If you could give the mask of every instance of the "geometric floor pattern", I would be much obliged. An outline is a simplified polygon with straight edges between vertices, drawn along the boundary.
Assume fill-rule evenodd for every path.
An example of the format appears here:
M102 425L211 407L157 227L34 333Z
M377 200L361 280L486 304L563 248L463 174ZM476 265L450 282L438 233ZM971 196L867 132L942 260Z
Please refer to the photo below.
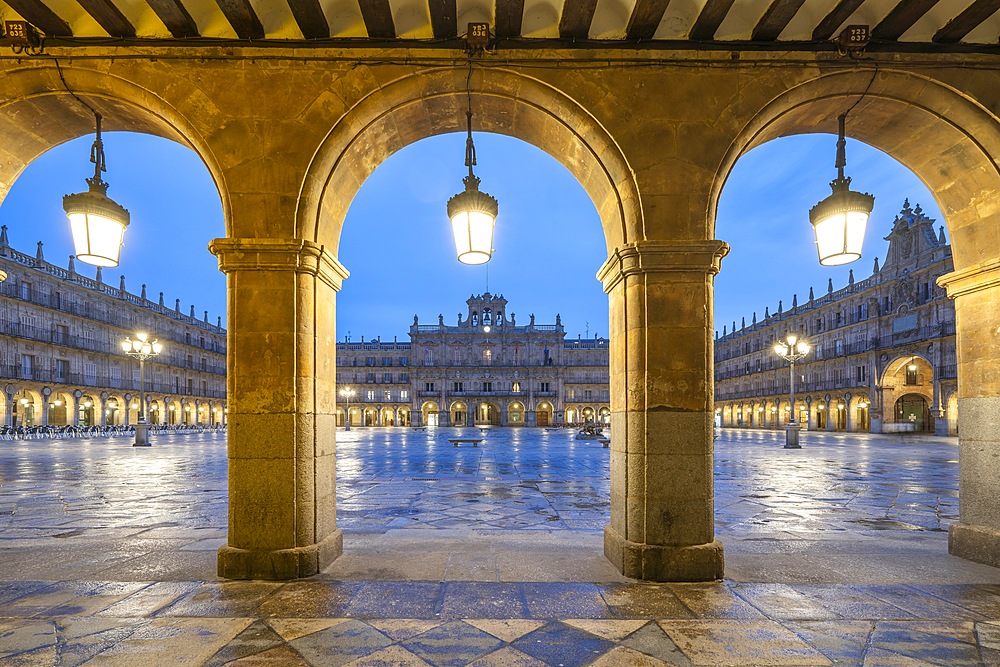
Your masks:
M849 586L709 583L705 584L484 584L471 588L459 582L426 586L419 582L354 582L308 581L287 583L253 582L6 582L0 588L0 665L253 665L378 666L389 665L476 666L757 665L1000 665L1000 585ZM503 613L481 617L491 599Z

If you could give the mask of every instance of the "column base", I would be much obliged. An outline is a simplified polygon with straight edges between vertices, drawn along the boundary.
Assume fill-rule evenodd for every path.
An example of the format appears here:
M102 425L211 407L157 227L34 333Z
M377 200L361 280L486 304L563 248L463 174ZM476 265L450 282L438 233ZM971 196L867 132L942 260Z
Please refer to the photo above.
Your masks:
M606 558L624 575L631 578L650 581L677 582L710 581L721 579L724 573L724 551L722 543L718 540L705 544L681 546L653 545L632 542L624 538L610 526L606 526L604 532L604 550Z
M949 553L956 556L995 567L1000 567L1000 530L984 526L968 524L959 522L951 525L949 531Z
M224 545L218 551L218 575L223 578L235 579L285 580L307 577L317 574L343 553L343 533L338 529L318 544L295 548L263 551L242 549Z

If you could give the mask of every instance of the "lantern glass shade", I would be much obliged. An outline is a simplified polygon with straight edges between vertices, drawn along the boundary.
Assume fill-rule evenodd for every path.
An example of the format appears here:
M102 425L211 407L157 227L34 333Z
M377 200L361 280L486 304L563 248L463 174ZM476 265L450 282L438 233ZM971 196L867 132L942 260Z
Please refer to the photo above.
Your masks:
M836 180L831 184L833 194L810 209L810 220L814 228L820 264L826 266L842 265L861 258L866 225L874 204L874 196L865 194L849 190L850 178Z
M495 216L479 210L459 210L450 216L458 260L463 263L473 265L487 263L491 258Z
M121 347L124 352L130 352L132 348L132 344L130 340L127 339L121 343Z
M162 344L158 343L159 342L154 342L152 345L152 352L157 355L160 354L163 348Z
M89 192L66 195L63 199L64 209L69 219L77 259L96 266L109 267L118 266L124 232L129 223L129 212L105 195L102 190L107 188L105 183L96 186L92 185Z

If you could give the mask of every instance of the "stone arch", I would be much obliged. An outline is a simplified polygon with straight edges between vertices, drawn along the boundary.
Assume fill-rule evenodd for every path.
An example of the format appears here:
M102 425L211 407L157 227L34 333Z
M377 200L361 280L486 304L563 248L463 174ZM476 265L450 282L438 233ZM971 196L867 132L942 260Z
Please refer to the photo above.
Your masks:
M993 239L1000 233L1000 210L982 205L1000 192L1000 166L993 156L1000 155L1000 119L969 96L926 76L881 66L874 78L871 68L837 72L810 79L767 101L733 140L719 168L710 199L709 221L713 232L718 201L726 180L739 157L753 148L778 137L804 133L835 132L837 116L847 110L864 92L864 96L851 112L847 125L847 134L889 154L915 173L929 188L945 216L952 244L955 269L962 269L1000 254L1000 247L985 248L974 240L986 224Z
M467 67L444 67L435 70L408 74L375 89L335 123L312 159L301 188L296 217L296 237L323 244L336 256L344 219L357 191L376 167L397 150L427 137L463 130ZM642 238L642 218L637 185L632 170L619 147L605 128L581 106L555 87L521 73L495 68L475 70L469 83L475 106L475 130L517 137L541 149L563 164L583 186L599 212L609 253L620 244Z
M76 67L69 63L59 66L67 86L60 81L57 67L45 68L31 66L7 73L0 82L0 145L4 145L7 158L0 165L0 203L4 199L12 184L27 165L46 151L69 140L94 133L94 120L89 110L74 99L66 86L103 116L103 130L146 133L172 140L194 150L205 164L220 195L227 232L230 233L231 208L222 168L199 128L176 108L152 91L106 71ZM24 127L15 121L3 122L4 118L18 119L25 117L45 119L44 123L39 122L29 141L24 138ZM225 121L200 106L198 111L206 114L197 120L207 132L217 128Z

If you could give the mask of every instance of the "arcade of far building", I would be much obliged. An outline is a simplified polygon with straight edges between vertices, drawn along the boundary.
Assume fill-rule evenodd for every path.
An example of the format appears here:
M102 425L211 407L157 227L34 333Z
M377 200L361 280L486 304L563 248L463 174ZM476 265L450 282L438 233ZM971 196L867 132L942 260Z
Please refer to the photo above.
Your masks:
M104 283L100 267L94 280L81 275L72 256L66 269L45 261L41 242L33 256L10 247L5 226L0 232L0 268L7 276L0 286L0 406L4 428L57 430L136 426L140 419L140 365L121 352L121 343L141 330L150 332L164 344L164 352L145 364L146 423L155 426L222 426L227 422L226 393L226 330L219 323L209 324L207 312L202 319L180 312L179 298L172 309L164 305L162 291L157 302L147 299L145 284L138 295L127 291L123 275L117 288Z

